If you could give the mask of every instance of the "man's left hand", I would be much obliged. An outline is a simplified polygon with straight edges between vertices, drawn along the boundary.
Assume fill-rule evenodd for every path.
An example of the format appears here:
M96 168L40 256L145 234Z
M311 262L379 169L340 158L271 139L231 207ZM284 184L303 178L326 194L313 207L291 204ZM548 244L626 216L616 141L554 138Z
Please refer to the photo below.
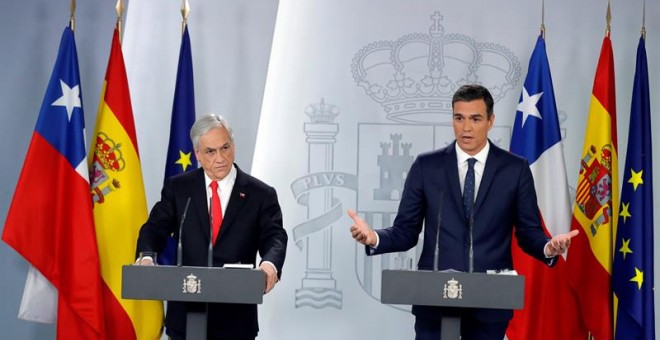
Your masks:
M579 234L579 230L572 230L570 232L558 235L554 237L548 242L544 251L545 251L546 256L551 257L557 256L562 254L566 252L570 246L571 242L571 239Z
M266 285L265 289L264 294L267 294L274 287L278 280L277 273L275 269L271 264L267 263L261 263L259 268L266 273Z

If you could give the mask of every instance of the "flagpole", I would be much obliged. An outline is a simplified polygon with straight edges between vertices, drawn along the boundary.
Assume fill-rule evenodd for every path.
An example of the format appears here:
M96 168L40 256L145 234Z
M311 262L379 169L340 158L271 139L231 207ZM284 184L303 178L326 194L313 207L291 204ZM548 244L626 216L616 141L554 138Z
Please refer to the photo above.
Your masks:
M183 20L182 21L182 35L185 30L185 28L187 24L187 18L190 11L190 8L188 0L182 0L182 3L181 12Z
M122 30L122 18L125 7L123 1L124 0L118 0L116 4L115 9L117 16L117 20L116 25L118 32L119 37L119 41L121 44Z
M646 0L644 0L643 3L643 11L642 22L641 35L643 40L647 39L646 38L646 34L645 19L645 8Z
M545 15L545 0L542 0L542 7L541 18L541 22L540 33L543 39L545 39L545 27L544 23Z
M70 24L69 24L72 31L75 31L75 13L76 5L75 0L71 0L70 5Z
M606 35L609 39L610 36L611 30L611 10L610 1L608 0L608 3L606 15Z

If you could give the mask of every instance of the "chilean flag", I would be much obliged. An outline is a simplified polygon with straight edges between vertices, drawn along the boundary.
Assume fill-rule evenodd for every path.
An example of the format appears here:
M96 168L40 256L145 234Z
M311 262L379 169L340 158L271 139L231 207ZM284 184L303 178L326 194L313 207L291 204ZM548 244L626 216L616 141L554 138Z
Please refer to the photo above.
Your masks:
M57 317L57 339L101 339L105 337L102 295L103 290L100 272L98 251L93 220L92 203L89 191L88 172L85 145L85 127L76 46L72 30L68 26L63 33L55 66L44 99L24 164L7 217L2 239L19 253L57 289L58 296ZM26 295L31 291L26 286Z
M516 113L511 142L511 151L527 159L533 174L543 228L549 237L570 231L571 214L566 172L557 111L549 65L543 36L539 36L530 60L529 68ZM515 311L507 332L508 339L571 339L586 338L587 333L578 329L575 303L567 282L565 258L560 256L555 267L551 268L525 254L514 242L513 247L514 267L518 273L525 276L525 309Z

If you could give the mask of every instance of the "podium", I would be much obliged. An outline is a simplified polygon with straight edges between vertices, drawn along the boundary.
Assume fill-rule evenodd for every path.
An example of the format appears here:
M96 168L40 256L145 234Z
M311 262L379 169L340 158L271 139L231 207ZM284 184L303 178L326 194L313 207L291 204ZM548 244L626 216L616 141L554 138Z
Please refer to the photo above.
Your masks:
M124 265L122 271L122 298L126 299L216 303L262 304L265 286L265 274L260 269L240 269L215 267L167 266L150 266ZM186 323L186 340L206 339L207 325L207 315L208 307L203 310L189 310Z
M399 270L382 270L381 302L388 304L422 305L429 306L452 307L457 309L466 308L517 309L522 309L524 304L524 277L516 275L454 272ZM442 316L441 340L455 340L460 338L460 317L458 312L454 315Z

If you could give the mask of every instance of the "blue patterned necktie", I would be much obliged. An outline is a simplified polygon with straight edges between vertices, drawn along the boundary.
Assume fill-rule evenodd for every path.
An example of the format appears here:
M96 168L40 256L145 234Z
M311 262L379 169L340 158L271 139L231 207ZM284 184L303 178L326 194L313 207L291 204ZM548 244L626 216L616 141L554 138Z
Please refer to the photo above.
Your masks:
M475 179L474 164L478 161L474 158L470 158L467 160L468 164L468 170L465 178L463 194L463 201L465 216L468 221L472 215L472 211L474 203L475 191Z

